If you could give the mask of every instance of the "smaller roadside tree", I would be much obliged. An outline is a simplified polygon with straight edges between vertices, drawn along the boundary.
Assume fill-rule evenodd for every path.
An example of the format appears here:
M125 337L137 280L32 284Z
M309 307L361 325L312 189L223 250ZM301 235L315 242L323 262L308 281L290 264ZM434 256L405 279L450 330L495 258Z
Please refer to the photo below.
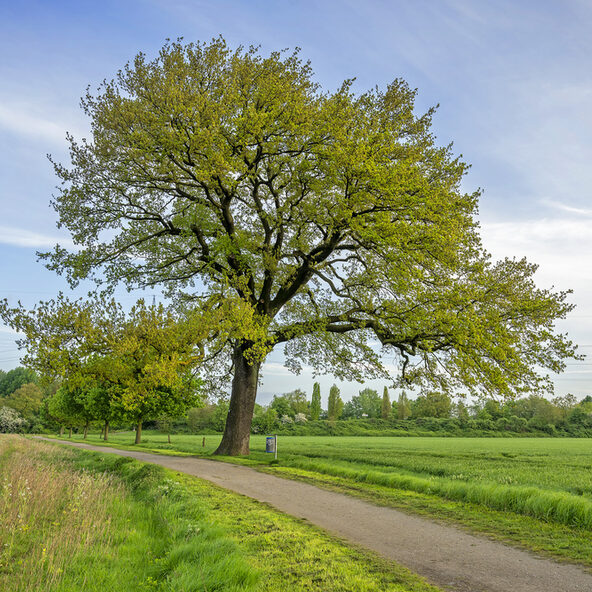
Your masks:
M11 326L25 335L18 345L26 351L25 362L45 377L59 380L69 391L85 393L79 402L83 412L76 414L65 414L69 421L82 414L99 418L104 421L107 435L109 422L115 417L126 417L136 423L136 443L141 440L141 425L144 420L166 414L173 416L183 413L198 402L201 395L194 372L205 355L204 342L207 338L226 341L236 326L242 331L249 330L250 325L239 307L232 307L238 318L213 302L187 312L165 308L162 304L148 306L140 299L127 315L117 302L102 295L86 300L71 301L60 294L56 300L41 303L30 312L21 306L10 309L5 301L0 304L0 314Z
M313 386L313 391L310 406L310 416L311 420L319 420L321 413L321 399L320 384L316 381Z
M201 358L195 347L193 323L181 320L171 311L162 306L146 306L141 299L133 308L117 335L117 340L110 344L110 366L112 370L112 381L121 386L121 404L125 414L136 423L136 445L141 441L142 422L146 419L167 415L172 417L181 415L201 399L198 381L193 377L193 369Z
M63 426L69 429L70 438L72 434L72 427L80 425L83 421L83 417L84 409L79 399L76 395L75 389L65 386L61 386L48 402L48 410L52 418L62 426L61 433L63 432Z
M83 404L93 415L96 420L102 422L102 437L104 441L108 441L110 427L113 422L122 418L124 412L121 401L121 387L104 379L104 373L100 373L93 376L97 379L87 386L84 399Z

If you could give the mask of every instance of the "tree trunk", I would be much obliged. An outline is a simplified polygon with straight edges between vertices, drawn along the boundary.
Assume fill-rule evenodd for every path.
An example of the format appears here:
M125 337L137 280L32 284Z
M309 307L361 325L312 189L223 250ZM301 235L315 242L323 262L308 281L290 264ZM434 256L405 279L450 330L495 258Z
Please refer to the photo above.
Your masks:
M72 427L69 427L69 433L68 437L71 438L72 436Z
M243 355L247 346L243 345L235 348L233 353L234 373L229 409L222 441L214 454L236 456L249 454L250 433L257 391L260 363L249 364Z
M170 433L168 433L168 444L171 444L171 440Z
M89 424L90 422L87 421L84 427L84 432L83 439L86 439L87 437L88 430Z
M64 429L65 429L63 425L61 425L60 428L60 436L63 436L64 434Z
M136 429L135 444L140 444L141 442L142 428L142 420L140 419L137 423Z
M109 420L105 421L104 430L104 441L108 441L109 433Z

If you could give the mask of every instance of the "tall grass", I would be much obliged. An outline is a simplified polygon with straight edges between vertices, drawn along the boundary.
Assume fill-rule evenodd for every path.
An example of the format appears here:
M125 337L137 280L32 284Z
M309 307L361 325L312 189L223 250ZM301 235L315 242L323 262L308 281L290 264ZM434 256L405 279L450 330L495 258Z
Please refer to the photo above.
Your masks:
M74 556L85 552L92 547L109 546L112 538L110 525L124 495L123 487L108 476L97 479L88 474L46 464L43 458L53 453L50 446L39 444L31 446L20 439L7 437L0 440L0 454L2 465L0 505L0 538L2 545L0 552L0 590L39 591L53 590ZM81 585L87 584L83 578Z
M164 469L123 458L69 451L17 437L4 437L0 438L1 475L0 520L0 590L8 592L61 592L121 590L161 590L169 592L250 591L256 584L259 575L245 561L237 544L218 527L210 524L204 510L196 500L189 500L184 490L165 477Z

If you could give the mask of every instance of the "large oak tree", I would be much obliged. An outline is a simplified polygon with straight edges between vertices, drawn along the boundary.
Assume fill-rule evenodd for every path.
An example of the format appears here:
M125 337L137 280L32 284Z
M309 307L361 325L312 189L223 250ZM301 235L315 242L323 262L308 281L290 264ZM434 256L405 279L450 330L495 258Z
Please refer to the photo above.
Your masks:
M221 304L231 298L248 307L261 330L252 338L235 336L215 352L232 360L233 377L229 412L219 454L244 454L249 452L249 435L261 364L272 347L285 343L289 365L296 371L303 362L342 378L383 377L389 373L383 359L399 364L399 379L426 386L505 396L551 388L540 369L561 370L565 358L575 355L573 345L553 327L571 308L564 293L538 289L531 278L537 267L521 259L492 263L481 245L475 218L479 193L464 194L460 183L468 167L446 147L438 146L430 130L433 111L418 115L414 111L415 91L400 79L386 87L355 95L349 80L334 92L323 92L313 80L311 68L295 54L275 53L263 57L256 48L231 50L221 38L206 44L167 43L153 61L141 54L82 101L92 127L92 137L80 140L70 137L71 166L54 165L62 184L53 203L62 226L68 228L80 250L70 252L59 247L44 256L50 268L67 273L71 283L92 276L112 284L122 282L131 288L157 285L187 301L216 297Z

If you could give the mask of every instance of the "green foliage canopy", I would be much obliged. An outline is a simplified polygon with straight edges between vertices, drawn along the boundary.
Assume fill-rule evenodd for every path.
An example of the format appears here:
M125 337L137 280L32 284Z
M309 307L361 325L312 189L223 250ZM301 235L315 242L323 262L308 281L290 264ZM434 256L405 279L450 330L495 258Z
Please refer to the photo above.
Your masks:
M8 371L9 372L0 371L0 397L5 397L11 394L23 385L30 383L37 383L37 377L34 372L27 368L19 367Z
M39 414L43 404L44 394L43 390L34 383L26 383L21 386L3 400L2 404L12 408L21 414L26 420L30 421Z
M381 407L381 418L386 420L391 415L392 407L388 391L388 387L385 386L383 390L382 402Z
M413 417L423 417L446 418L450 417L452 406L452 401L448 394L430 391L424 394L419 395L416 400L412 403L412 413Z
M73 283L102 269L110 283L124 282L129 286L164 285L173 294L195 294L195 280L203 282L205 294L238 295L261 318L269 346L286 342L293 369L299 369L299 359L345 379L388 374L369 338L398 353L406 379L443 386L462 385L471 392L510 395L518 391L550 388L534 367L562 370L564 358L575 355L570 341L554 332L554 322L572 308L565 301L566 294L537 289L532 279L536 267L521 259L491 263L480 245L475 218L478 194L462 194L459 184L468 167L446 148L438 147L430 131L433 109L418 117L414 113L415 92L402 81L356 96L347 80L335 93L322 93L312 79L311 68L295 54L262 56L255 49L231 51L221 38L206 44L167 43L154 61L141 53L93 96L89 91L82 104L92 123L92 141L71 139L72 167L54 165L63 185L54 202L61 224L70 230L81 251L71 253L59 247L46 257L50 268L66 272Z
M25 335L18 344L26 351L25 362L35 368L47 379L58 379L63 386L54 396L49 411L55 417L109 420L116 416L126 416L136 421L161 414L175 416L197 402L199 395L193 371L204 355L201 339L213 331L222 332L224 325L217 316L201 315L194 308L190 315L182 315L160 305L148 306L140 299L127 315L115 301L104 296L95 299L72 301L61 295L55 300L41 303L30 312L21 306L10 309L4 301L0 311L5 319Z
M366 387L365 389L361 390L358 395L353 396L349 402L345 403L343 413L344 417L358 418L366 417L373 418L377 418L381 417L382 404L382 400L377 391Z
M270 405L270 407L276 411L278 417L285 415L293 419L297 414L301 413L306 415L309 411L309 403L307 400L305 392L300 389L295 390L281 395L275 395Z

